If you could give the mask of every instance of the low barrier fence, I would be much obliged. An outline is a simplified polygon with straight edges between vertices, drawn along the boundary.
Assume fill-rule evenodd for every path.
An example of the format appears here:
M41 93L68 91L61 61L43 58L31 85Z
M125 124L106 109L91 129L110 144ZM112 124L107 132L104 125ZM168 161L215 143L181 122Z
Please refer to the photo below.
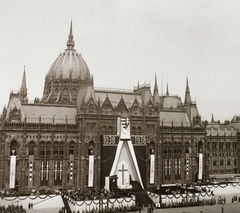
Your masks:
M131 195L131 197L118 198L114 199L103 199L97 200L79 201L75 201L65 195L65 197L68 201L69 206L72 211L78 212L83 212L98 211L96 212L102 211L107 212L107 210L115 208L125 208L130 209L134 207L135 207L135 200L136 200L134 195Z
M174 207L187 206L206 205L211 205L216 204L216 201L212 192L200 193L193 193L169 195L160 195L149 192L148 191L148 196L152 199L155 204L157 208L167 208Z
M0 201L0 205L7 207L9 205L16 205L21 206L21 205L26 209L28 208L29 204L32 204L33 208L38 208L36 209L43 208L42 206L46 207L55 208L62 207L63 204L60 195L52 194L50 195L33 195L23 196L7 197L1 196Z

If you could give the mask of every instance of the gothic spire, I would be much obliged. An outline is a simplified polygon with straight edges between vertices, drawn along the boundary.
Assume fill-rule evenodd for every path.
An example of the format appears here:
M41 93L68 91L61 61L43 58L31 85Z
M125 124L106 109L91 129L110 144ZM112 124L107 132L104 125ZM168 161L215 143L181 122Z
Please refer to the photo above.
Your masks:
M158 89L157 82L157 77L155 72L155 79L154 90L157 90Z
M27 91L26 80L26 76L25 67L24 65L24 70L23 74L21 87L20 90L20 98L23 103L26 103L27 101Z
M186 82L185 98L184 105L187 105L192 104L190 93L190 91L188 83L188 76Z
M157 81L157 77L155 73L155 81L154 88L153 99L155 104L160 103L160 99L159 95Z
M26 89L26 76L25 67L24 65L24 70L22 79L21 90L24 89Z
M212 112L212 117L211 122L214 123L214 117Z
M75 45L75 42L73 38L72 27L72 22L71 20L70 28L70 32L68 38L67 45L68 49L73 49Z
M167 82L166 95L167 96L169 96L169 93L168 84Z

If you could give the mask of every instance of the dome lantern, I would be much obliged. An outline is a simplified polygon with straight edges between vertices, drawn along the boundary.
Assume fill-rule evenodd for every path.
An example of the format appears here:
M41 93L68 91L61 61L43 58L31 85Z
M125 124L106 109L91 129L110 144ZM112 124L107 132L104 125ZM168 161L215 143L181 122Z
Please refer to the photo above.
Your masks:
M70 31L68 39L67 44L68 49L74 49L75 43L74 39L73 41L72 27L72 22L71 20Z

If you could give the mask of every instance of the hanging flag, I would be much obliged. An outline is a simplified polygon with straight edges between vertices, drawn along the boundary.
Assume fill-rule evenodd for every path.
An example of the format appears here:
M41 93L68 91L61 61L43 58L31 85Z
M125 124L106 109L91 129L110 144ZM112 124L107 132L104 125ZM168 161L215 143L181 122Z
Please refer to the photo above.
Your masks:
M70 180L74 179L73 178L73 161L71 161L70 164Z
M33 169L31 168L33 168L33 164L34 163L30 162L29 167L29 181L32 181L32 173Z
M199 153L199 165L198 178L200 180L202 180L202 176L203 162L203 154L201 153Z
M43 181L44 175L44 162L42 160L41 165L41 181Z
M55 161L55 166L54 175L55 173L54 178L55 176L54 180L57 180L57 176L58 168L58 163L59 162Z
M29 162L28 160L29 166L29 173L28 186L31 187L33 186L33 175L34 171L33 173L34 165L34 155L29 155Z
M89 167L88 182L88 187L93 187L93 183L94 173L94 157L95 156L91 155L89 157Z
M60 161L60 170L59 168L60 176L60 181L62 178L62 161Z
M16 156L10 156L10 173L9 184L9 188L11 189L15 188L15 184L16 168Z
M186 179L189 180L189 174L190 170L189 172L190 165L190 161L189 154L186 154Z
M154 175L155 161L155 155L153 154L151 155L150 156L150 184L154 184Z
M46 180L48 180L49 174L49 164L47 160L46 165Z

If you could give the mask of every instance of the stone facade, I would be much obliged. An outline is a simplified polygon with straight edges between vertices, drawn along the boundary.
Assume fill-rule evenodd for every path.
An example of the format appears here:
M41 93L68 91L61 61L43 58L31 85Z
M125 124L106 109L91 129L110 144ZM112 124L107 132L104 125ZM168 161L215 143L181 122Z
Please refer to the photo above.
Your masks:
M93 174L93 185L97 187L104 187L105 177L109 175L112 160L119 138L117 121L118 117L128 117L131 125L131 139L138 163L143 182L143 186L147 188L157 188L163 184L205 182L209 179L209 173L218 172L239 172L239 164L235 166L235 159L240 157L236 155L238 146L235 130L228 130L228 135L214 135L212 130L207 130L206 124L202 122L196 103L191 100L189 85L187 80L184 104L179 96L170 95L168 88L166 94L159 95L156 75L153 95L149 84L138 85L132 90L124 90L106 88L100 89L94 88L94 82L86 63L74 49L74 43L71 24L67 49L54 62L45 78L45 84L42 98L37 98L33 104L28 103L25 69L20 92L10 94L8 106L4 108L1 118L0 136L0 190L9 190L10 166L10 158L12 154L16 155L15 190L28 189L41 189L80 188L87 187L89 182L88 177ZM214 159L219 159L219 153L225 153L221 158L226 158L225 162L231 161L230 167L213 166ZM150 180L150 155L154 155L155 162L154 171L154 184ZM89 172L90 156L94 156L93 171ZM216 151L217 156L212 156L214 150L219 148L220 141L224 143L220 150ZM231 152L231 156L225 155Z

